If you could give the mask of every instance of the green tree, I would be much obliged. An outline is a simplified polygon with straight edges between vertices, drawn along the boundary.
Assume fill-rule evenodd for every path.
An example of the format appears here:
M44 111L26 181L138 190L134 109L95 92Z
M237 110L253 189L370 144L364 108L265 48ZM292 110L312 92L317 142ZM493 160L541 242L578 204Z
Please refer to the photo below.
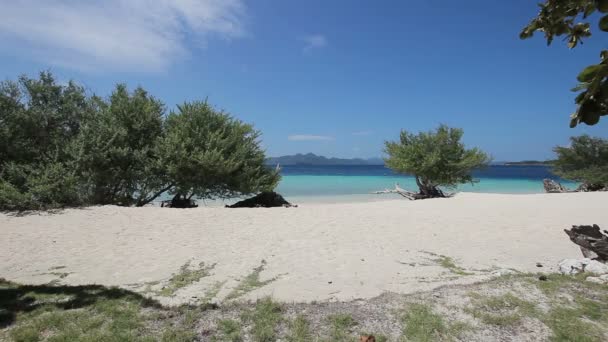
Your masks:
M41 209L82 204L83 198L74 163L73 146L74 138L80 134L80 125L83 118L92 113L93 107L86 95L84 89L73 82L63 85L58 84L49 72L41 72L38 79L32 79L25 76L20 77L17 82L9 81L0 83L0 209L18 210L25 209Z
M165 165L171 193L182 199L201 198L225 198L255 193L260 191L271 190L275 187L280 179L278 172L270 169L264 164L265 154L259 143L260 133L251 126L240 121L221 111L216 110L204 101L181 104L176 112L172 112L167 118L165 135L159 148L162 164Z
M608 186L608 140L599 138L591 137L586 135L576 137L572 137L570 147L556 147L554 150L558 157L554 164L554 173L563 178L583 183L588 190L598 190Z
M166 185L163 167L159 162L157 147L163 133L163 119L165 108L162 102L148 94L143 88L139 87L130 93L125 85L119 84L107 100L94 98L97 110L96 115L89 117L84 121L81 133L78 138L78 148L77 161L79 173L87 187L87 192L91 204L145 205L162 193Z
M387 167L399 173L414 175L420 193L413 198L445 197L439 187L452 188L461 183L475 182L470 171L487 166L491 158L483 152L476 148L466 149L461 140L463 133L462 129L449 128L444 124L434 131L413 134L403 130L401 132L399 141L385 141L385 151L388 156L385 160Z
M551 44L555 37L565 36L569 47L573 48L583 43L583 38L591 37L591 22L598 27L601 31L608 32L608 15L594 16L595 12L608 13L608 0L547 0L540 4L539 14L521 31L520 38L524 39L532 37L534 33L538 31L544 33L547 43ZM570 126L575 127L578 123L582 122L588 125L594 125L600 120L600 116L605 116L608 112L608 49L600 52L600 62L585 68L578 76L579 85L572 90L579 93L575 99L577 110L571 116Z

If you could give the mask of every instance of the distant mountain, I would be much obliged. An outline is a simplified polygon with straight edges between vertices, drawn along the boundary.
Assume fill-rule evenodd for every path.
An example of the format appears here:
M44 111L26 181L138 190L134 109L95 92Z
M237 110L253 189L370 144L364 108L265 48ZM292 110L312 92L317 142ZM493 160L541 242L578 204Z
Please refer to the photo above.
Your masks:
M278 164L283 165L384 165L384 161L380 158L373 158L367 159L357 158L351 159L333 158L329 158L322 156L318 156L312 153L305 154L300 154L277 157L271 157L266 160L266 164L270 165L274 165Z

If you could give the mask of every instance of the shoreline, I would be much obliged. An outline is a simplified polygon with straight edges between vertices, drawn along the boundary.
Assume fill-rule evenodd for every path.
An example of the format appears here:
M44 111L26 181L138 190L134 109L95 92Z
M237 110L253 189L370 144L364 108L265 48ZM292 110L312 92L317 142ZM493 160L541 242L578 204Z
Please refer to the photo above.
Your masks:
M318 300L340 301L375 297L387 291L404 294L429 290L445 285L474 283L510 269L522 272L552 272L561 258L580 258L580 251L562 231L572 225L595 223L608 228L608 215L603 210L608 193L576 193L520 195L462 193L453 198L410 201L401 199L370 202L302 204L299 208L235 209L201 207L193 209L163 209L156 207L131 208L104 206L65 210L57 214L44 213L22 216L0 214L0 223L4 237L0 242L0 277L20 283L102 284L114 285L139 291L161 291L184 266L191 271L204 270L202 277L167 297L159 296L162 303L175 304L188 302L207 293L221 283L213 297L214 301L223 301L238 289L247 289L238 296L239 300L252 300L269 295L282 301L307 302ZM245 280L258 279L250 289L246 287Z

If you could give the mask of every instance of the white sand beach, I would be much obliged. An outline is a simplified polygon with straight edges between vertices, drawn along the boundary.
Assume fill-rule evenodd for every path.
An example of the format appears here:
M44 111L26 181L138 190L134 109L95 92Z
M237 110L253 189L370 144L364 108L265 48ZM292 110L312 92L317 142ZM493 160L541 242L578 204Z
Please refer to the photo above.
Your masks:
M409 293L455 283L469 283L488 278L497 269L512 269L524 272L555 271L559 259L580 257L579 248L569 241L563 230L575 224L597 224L608 229L608 193L584 193L513 195L461 193L454 198L418 201L392 200L365 203L307 204L294 208L251 209L201 208L181 210L154 207L132 208L109 206L65 210L56 214L36 214L21 216L0 214L0 277L22 283L44 283L54 280L67 284L102 284L142 290L147 282L167 281L184 263L215 265L208 276L178 291L175 296L162 300L169 303L183 303L202 296L215 286L220 288L215 299L220 300L233 290L246 275L265 261L259 280L277 279L246 294L242 299L254 299L268 294L281 301L345 300L374 297L386 292ZM438 264L439 254L451 258L464 272L455 272Z

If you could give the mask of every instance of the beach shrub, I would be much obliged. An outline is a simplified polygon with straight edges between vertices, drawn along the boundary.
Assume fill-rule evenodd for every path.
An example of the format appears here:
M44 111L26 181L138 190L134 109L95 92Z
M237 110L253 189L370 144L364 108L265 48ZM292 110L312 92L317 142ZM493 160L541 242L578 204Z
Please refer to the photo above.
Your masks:
M563 147L559 146L554 149L557 155L557 159L554 163L553 172L562 178L584 183L587 189L594 190L602 189L608 185L608 140L600 138L584 135L576 137L572 137L570 146Z
M62 85L58 84L49 72L41 72L38 79L32 79L22 75L16 82L8 81L0 83L0 209L16 210L33 209L46 209L65 206L81 205L82 199L78 178L75 169L74 140L80 133L81 123L84 117L91 114L93 108L83 88L72 82Z
M583 39L591 36L591 23L601 31L608 32L608 0L547 0L540 4L539 14L521 31L520 38L525 39L532 37L535 32L543 32L548 45L557 37L563 36L569 47L573 48L582 43ZM599 121L601 116L608 114L608 50L603 50L600 54L600 63L588 66L581 71L577 78L579 84L572 90L579 93L574 100L578 106L576 111L571 117L570 127L575 127L578 123L582 122L588 125L594 125ZM592 16L597 12L600 16Z
M216 110L206 102L183 103L167 117L165 134L159 146L161 162L166 168L166 173L170 183L169 192L183 199L198 198L226 198L250 194L273 189L280 179L278 172L265 166L265 153L259 142L260 132L255 130L252 126L234 118L225 112Z
M163 167L159 162L157 147L163 133L163 116L165 112L164 103L150 95L140 86L130 93L125 85L119 84L107 100L95 98L96 115L85 119L77 140L78 152L78 170L87 188L87 192L90 202L97 204L142 205L157 197L157 193L166 186Z
M477 148L467 149L461 141L463 134L463 129L450 128L445 125L441 125L435 131L423 132L415 134L402 130L399 141L385 141L385 151L388 156L385 160L386 166L398 173L409 174L414 176L420 192L418 198L443 197L443 193L438 187L445 187L452 188L461 183L474 182L471 172L475 169L487 166L490 161L490 157Z
M212 198L244 195L273 189L279 181L278 173L264 166L265 154L259 143L260 133L251 126L213 108L205 102L186 103L166 117L164 104L139 87L130 93L125 85L117 85L111 96L106 99L93 95L87 95L84 88L71 81L60 85L49 72L42 72L37 80L23 76L16 81L0 82L0 210L36 210L96 204L132 205L143 206L168 191L176 196L186 198Z

